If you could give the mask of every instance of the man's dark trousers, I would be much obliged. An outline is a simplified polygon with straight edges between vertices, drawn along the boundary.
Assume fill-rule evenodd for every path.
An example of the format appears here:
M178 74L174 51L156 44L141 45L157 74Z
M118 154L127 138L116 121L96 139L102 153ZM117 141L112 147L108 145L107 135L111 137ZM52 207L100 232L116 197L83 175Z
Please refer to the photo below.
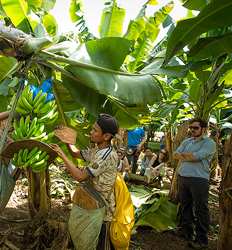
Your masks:
M209 191L209 182L206 178L190 177L185 177L179 176L178 179L179 183L178 184L181 214L181 218L180 225L183 230L188 238L193 237L194 228L193 226L195 225L196 236L195 241L205 244L208 244L208 240L209 220L208 197Z

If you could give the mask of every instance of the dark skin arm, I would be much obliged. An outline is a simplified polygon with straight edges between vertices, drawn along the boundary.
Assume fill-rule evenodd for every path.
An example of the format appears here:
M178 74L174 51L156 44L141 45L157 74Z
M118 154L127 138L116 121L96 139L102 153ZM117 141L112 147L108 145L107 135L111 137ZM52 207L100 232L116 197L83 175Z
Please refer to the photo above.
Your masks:
M1 112L0 115L0 121L5 120L7 117L8 119L9 113L8 111L4 112Z
M82 170L77 167L76 166L73 162L68 159L68 158L62 150L57 144L54 144L50 145L54 151L56 151L59 156L64 162L65 166L68 171L72 176L74 179L80 182L88 178L89 176L86 170Z

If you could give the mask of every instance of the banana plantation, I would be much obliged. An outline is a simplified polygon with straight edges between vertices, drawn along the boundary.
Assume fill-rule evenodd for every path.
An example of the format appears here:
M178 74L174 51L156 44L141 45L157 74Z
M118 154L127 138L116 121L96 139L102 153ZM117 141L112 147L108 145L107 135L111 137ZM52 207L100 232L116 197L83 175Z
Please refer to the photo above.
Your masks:
M181 250L192 249L185 240L178 238L173 232L178 226L180 207L178 197L178 171L180 164L174 157L176 149L189 134L188 121L196 117L208 122L210 136L216 144L216 151L210 163L209 198L209 211L210 217L208 250L232 250L232 87L232 0L138 0L92 0L93 5L103 7L98 14L100 22L91 27L87 19L87 13L90 8L90 1L80 0L0 0L0 250L59 249L74 249L67 225L72 204L71 197L78 183L65 169L63 162L51 145L58 144L72 162L81 167L85 165L85 161L74 158L67 147L67 143L60 141L55 132L61 125L72 129L76 134L75 146L84 150L90 143L89 134L94 123L100 113L108 113L116 118L122 132L143 126L148 134L163 133L165 147L168 153L168 168L171 174L166 182L158 188L142 183L126 182L132 198L135 214L135 222L131 234L129 247L119 249L152 249L163 250L172 248ZM73 28L60 33L59 20L68 15ZM175 20L172 14L177 5L185 10L185 14L180 20ZM146 139L152 145L157 144L152 136ZM58 14L54 15L57 4L65 7L59 9ZM128 12L133 13L133 17L127 22Z

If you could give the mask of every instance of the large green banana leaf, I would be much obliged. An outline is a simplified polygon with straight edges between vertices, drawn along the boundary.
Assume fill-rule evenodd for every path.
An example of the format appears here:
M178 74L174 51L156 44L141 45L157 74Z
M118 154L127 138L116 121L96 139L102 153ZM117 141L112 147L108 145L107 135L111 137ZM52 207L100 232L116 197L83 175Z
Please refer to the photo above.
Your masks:
M100 37L111 37L116 36L120 37L122 33L123 25L124 20L126 12L125 9L118 7L116 1L114 0L110 0L110 1L105 4L107 4L103 11L101 18L101 22L99 27Z
M73 66L69 66L65 69L70 72L75 76L86 86L96 91L101 94L106 95L111 95L127 105L137 105L144 106L147 104L152 104L155 102L159 101L161 97L159 88L154 78L150 75L121 75L119 71L119 73L113 73L101 71L91 70Z
M212 29L227 27L232 25L232 20L231 16L232 8L232 0L214 0L209 4L201 11L197 17L185 20L180 21L169 37L167 46L166 57L164 63L168 63L171 57L179 51L185 46L197 38L203 33L208 31Z
M135 227L142 226L148 226L153 228L159 232L176 227L177 217L177 206L168 200L168 190L157 190L142 186L142 185L133 185L129 188L133 203L136 208L135 215L136 220Z
M78 108L78 104L85 107L87 111L96 117L99 113L104 112L109 113L113 115L119 120L120 126L125 128L129 128L138 124L139 122L136 116L138 114L144 113L149 111L145 107L137 108L129 108L124 106L115 100L113 103L112 98L99 94L97 92L77 81L75 81L70 77L68 77L64 74L62 74L62 84L57 85L57 90L59 101L61 102L62 106L66 112L75 110Z
M211 37L199 39L199 40L191 49L188 55L194 59L195 60L200 60L210 58L217 58L221 56L221 55L228 54L232 53L232 34L226 34L226 35L218 37Z
M73 55L71 59L55 55L54 53L49 55L46 55L48 60L55 62L60 62L68 64L66 69L74 78L73 84L79 85L80 83L91 89L99 94L107 96L112 96L128 106L145 106L160 100L161 96L160 90L156 81L151 75L134 75L101 67L97 67L94 63L90 64L83 63L80 61L75 60ZM111 58L107 56L103 57L101 62L99 59L99 50L88 49L89 58L84 58L84 61L92 62L90 58L94 59L96 63L107 65L117 65L117 67L121 64L128 49L124 49L121 53L118 53L118 48L128 47L127 42L122 47L120 43L128 40L122 38L118 39L119 38L107 38L108 44L104 40L100 39L94 42L95 47L99 48L107 54L107 50L111 54ZM74 53L78 55L78 52Z
M113 38L111 37L107 37L101 39L88 41L86 44L86 47L89 55L93 63L99 66L108 68L116 70L119 70L124 61L126 56L130 53L132 42L126 39L118 37Z
M149 226L153 228L158 232L161 232L169 229L173 229L176 228L177 224L177 205L176 205L172 203L168 200L168 197L161 196L158 200L156 199L152 199L154 200L148 202L143 205L143 209L138 219L135 224L135 227L142 226Z

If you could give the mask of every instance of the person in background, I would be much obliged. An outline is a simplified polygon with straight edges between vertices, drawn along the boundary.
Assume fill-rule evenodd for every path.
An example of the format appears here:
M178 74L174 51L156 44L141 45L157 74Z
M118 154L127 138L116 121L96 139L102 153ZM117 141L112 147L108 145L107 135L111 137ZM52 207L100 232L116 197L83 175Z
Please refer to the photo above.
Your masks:
M160 150L165 149L165 135L163 135L162 137L161 135L160 142Z
M126 156L126 149L124 147L120 147L117 151L118 159L117 171L121 173L123 176L125 173L129 173L131 170L128 160Z
M97 148L82 150L77 149L74 145L68 145L73 157L80 158L88 162L87 167L83 169L79 168L71 161L68 158L58 145L54 144L51 146L63 160L66 168L73 178L80 182L84 181L88 181L92 186L104 199L106 204L105 209L106 207L105 215L103 221L102 228L98 228L96 224L94 228L88 230L97 230L99 237L97 249L106 250L112 249L109 233L110 223L113 218L113 214L115 210L115 198L113 190L117 173L117 169L118 157L111 145L111 139L114 137L118 130L118 123L115 118L107 114L100 114L98 118L94 124L90 133L90 138L91 142L96 144ZM82 218L81 214L83 209L78 207L74 202L69 221L69 228L72 239L75 239L78 245L80 234L75 233L77 229L82 227L80 222ZM96 247L92 241L90 246L86 246L86 249L95 249ZM84 235L87 237L92 233L85 229ZM94 217L90 220L95 220L92 210L90 210L89 215Z
M165 174L165 169L167 166L168 157L168 153L167 150L163 149L158 153L158 156L152 164L152 166L150 166L150 169L146 169L145 174L144 174L147 178L148 183L158 181L160 188L162 185L162 180Z
M145 146L144 152L144 156L141 162L141 166L140 173L141 176L144 176L146 169L150 168L158 157L157 156L149 147Z
M210 163L216 151L216 145L214 141L206 135L207 123L200 118L196 118L189 121L189 129L191 133L191 137L184 140L177 149L174 154L174 159L179 160L180 162L178 181L179 189L178 191L180 203L180 227L178 231L178 235L188 240L191 248L198 249L206 248L208 244L209 217L208 200L209 187ZM195 225L196 234L193 242L194 230L193 224Z
M138 168L137 161L140 153L142 149L144 144L146 141L146 137L144 128L140 127L139 127L132 130L128 130L127 133L127 154L128 160L131 165L132 169L132 173L136 174L137 168Z

